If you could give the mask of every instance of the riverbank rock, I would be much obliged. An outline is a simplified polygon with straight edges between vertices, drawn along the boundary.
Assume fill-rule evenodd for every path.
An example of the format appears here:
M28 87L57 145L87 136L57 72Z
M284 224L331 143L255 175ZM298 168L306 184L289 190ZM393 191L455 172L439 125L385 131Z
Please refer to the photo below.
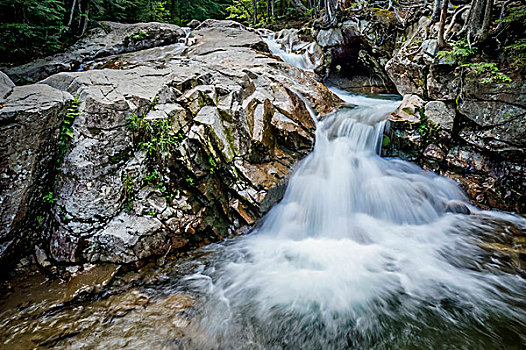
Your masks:
M64 52L16 67L5 67L1 68L15 83L21 84L39 81L59 72L83 69L83 66L96 59L128 52L134 52L154 47L164 46L176 43L185 38L185 31L177 25L153 22L149 23L123 24L114 22L99 22L97 27L91 30L82 38Z
M4 73L0 71L0 102L10 94L15 85L8 76Z
M344 20L335 27L318 29L314 30L312 34L317 44L322 50L323 57L322 66L317 69L318 73L326 78L327 84L343 89L361 93L388 93L394 91L394 86L384 69L385 64L390 57L394 46L393 40L387 40L397 32L390 23L378 22L378 14L374 11L353 12L353 16Z
M462 73L460 67L447 64L437 57L437 51L430 38L436 37L437 25L429 26L429 19L425 16L406 33L408 39L384 67L400 93L409 96L417 96L422 102L414 109L399 109L393 118L389 136L391 144L383 154L391 156L401 156L449 177L456 178L472 200L481 205L526 213L526 82L522 75L510 69L504 71L511 76L512 82L485 82L484 77L477 77L470 73Z
M0 157L1 161L0 166L0 263L4 264L16 254L18 249L27 249L46 223L44 211L53 199L53 194L49 195L54 178L55 160L58 152L57 143L60 126L73 97L68 93L48 86L30 85L28 86L12 87L8 96L0 105ZM48 202L43 198L48 194Z
M314 74L294 68L271 55L262 37L236 22L208 20L200 24L188 38L189 44L176 55L165 53L166 46L147 49L100 59L101 64L111 62L114 69L96 69L80 72L62 72L51 76L37 84L16 88L56 94L63 99L56 111L42 108L42 121L51 132L63 121L64 111L58 108L75 96L81 101L71 131L71 141L58 168L48 166L54 173L39 191L14 198L40 202L44 192L53 192L53 201L49 205L50 220L40 234L49 238L45 249L53 261L68 264L79 264L87 261L128 263L153 255L162 255L183 248L199 246L232 234L255 222L279 198L292 165L309 152L312 146L315 124L309 108L321 114L329 113L340 100L316 80ZM39 133L37 138L51 149L34 149L34 157L52 158L58 144L50 135ZM27 139L19 133L9 140L13 147L26 147ZM4 116L18 99L14 92L0 111ZM40 207L29 205L33 218L39 214ZM12 169L12 176L20 176L23 169ZM37 108L33 101L26 108ZM25 183L19 186L28 191Z

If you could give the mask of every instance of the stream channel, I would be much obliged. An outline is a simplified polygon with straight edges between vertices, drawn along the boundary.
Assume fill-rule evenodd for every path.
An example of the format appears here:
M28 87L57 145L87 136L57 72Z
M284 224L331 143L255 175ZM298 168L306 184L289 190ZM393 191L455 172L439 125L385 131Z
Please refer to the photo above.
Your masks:
M368 97L332 88L349 105L317 122L316 141L313 151L293 169L284 197L249 234L208 246L184 256L157 260L137 269L100 266L94 268L91 275L64 285L38 274L17 282L15 292L0 302L0 348L13 349L439 349L524 349L526 345L526 277L523 260L507 248L518 240L525 240L526 219L509 213L481 210L470 204L455 182L428 172L406 161L379 157L383 132L387 125L385 116L397 108L400 100L395 96ZM304 69L311 69L313 64L308 58L281 50L274 42L268 41L271 50L288 62Z

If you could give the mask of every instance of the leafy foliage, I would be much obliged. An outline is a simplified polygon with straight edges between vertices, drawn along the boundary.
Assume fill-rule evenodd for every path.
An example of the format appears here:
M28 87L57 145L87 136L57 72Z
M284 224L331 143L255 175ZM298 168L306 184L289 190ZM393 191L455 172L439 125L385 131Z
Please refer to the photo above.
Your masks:
M250 6L251 1L239 0L233 0L231 5L225 9L228 15L227 19L232 19L244 23L249 23L251 19L251 14L247 10Z
M80 115L78 108L81 102L78 97L78 95L76 95L73 100L72 104L67 113L62 124L58 142L59 144L59 154L57 158L57 165L61 164L68 149L72 138L73 138L73 123L76 117Z
M43 54L48 54L61 49L63 44L60 39L61 33L64 29L64 15L66 11L61 0L0 0L0 57L7 61L22 59L28 55L32 56L36 52Z
M50 192L44 196L43 199L46 202L52 204L54 204L57 200L54 196L53 192Z
M493 62L469 62L473 59L477 52L477 48L469 45L466 41L460 40L455 43L453 49L449 51L441 51L436 55L439 59L444 58L445 63L453 65L458 65L461 67L466 69L467 75L474 79L479 79L480 83L484 84L497 83L507 83L511 82L511 78L507 75L499 71L497 64Z
M453 65L454 64L463 64L467 62L469 58L470 58L476 54L477 50L475 47L471 47L465 40L459 40L454 43L453 49L449 51L439 51L437 55L438 59L444 58L445 63Z
M513 60L512 66L518 69L524 69L526 66L526 38L522 38L517 40L512 44L505 47L504 48L505 53Z
M217 168L217 164L212 156L210 156L208 160L210 167L210 174L214 174L215 173Z
M503 17L501 21L505 23L518 22L522 22L526 21L526 8L525 4L520 6L513 6L508 9L505 17Z
M231 5L231 0L71 0L0 0L0 61L5 62L19 63L37 56L49 55L58 52L76 40L83 32L85 28L80 24L82 19L92 21L108 20L129 23L157 21L184 24L193 19L203 20L209 18L221 19L226 17L226 8ZM79 10L79 2L88 8L81 12Z
M437 136L441 128L439 125L428 119L428 117L424 113L423 107L419 110L420 120L420 125L417 132L421 135L422 139L426 145L432 142Z
M499 71L496 63L490 62L480 62L476 63L471 63L463 64L462 67L468 68L468 74L477 78L481 78L480 81L482 84L497 83L507 83L511 82L511 78L507 75Z

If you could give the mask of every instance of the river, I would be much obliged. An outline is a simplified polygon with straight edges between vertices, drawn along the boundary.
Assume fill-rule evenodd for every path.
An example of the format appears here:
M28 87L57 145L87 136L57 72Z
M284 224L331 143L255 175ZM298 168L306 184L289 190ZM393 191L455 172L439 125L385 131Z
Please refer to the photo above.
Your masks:
M293 169L284 197L248 235L210 245L188 256L158 264L152 263L138 270L120 271L107 289L68 301L55 301L58 283L35 278L0 305L3 334L0 340L7 348L132 349L521 349L526 346L526 278L521 261L497 247L511 244L516 237L524 237L526 220L516 215L495 211L483 211L470 204L455 182L426 171L406 161L379 157L386 118L400 103L392 96L366 97L332 88L348 105L318 122L314 150ZM274 53L291 63L311 70L305 58L269 44Z

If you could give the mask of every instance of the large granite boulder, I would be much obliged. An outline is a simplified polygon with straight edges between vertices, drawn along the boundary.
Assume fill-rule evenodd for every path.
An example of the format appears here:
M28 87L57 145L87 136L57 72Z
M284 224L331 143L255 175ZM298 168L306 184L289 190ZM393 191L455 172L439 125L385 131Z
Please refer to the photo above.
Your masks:
M44 85L30 85L11 88L9 95L0 104L0 170L0 264L6 267L8 261L42 238L41 234L46 223L46 212L49 208L49 201L53 201L53 195L49 196L55 174L59 130L72 97L69 93ZM48 195L48 202L43 198ZM4 268L2 272L8 272Z
M329 113L340 100L317 81L315 75L290 66L271 55L262 37L236 22L207 20L200 24L188 38L189 45L175 55L166 53L165 46L101 58L91 68L110 66L117 69L94 69L82 72L66 72L55 74L37 84L24 87L38 91L54 91L65 96L77 95L81 102L73 125L71 144L46 191L53 192L54 201L50 207L51 218L42 235L50 237L44 250L53 260L68 264L106 261L124 263L210 242L235 233L252 224L279 199L292 165L311 150L314 134L316 114ZM11 144L25 144L24 138L17 138ZM48 142L50 137L42 133L41 142Z

